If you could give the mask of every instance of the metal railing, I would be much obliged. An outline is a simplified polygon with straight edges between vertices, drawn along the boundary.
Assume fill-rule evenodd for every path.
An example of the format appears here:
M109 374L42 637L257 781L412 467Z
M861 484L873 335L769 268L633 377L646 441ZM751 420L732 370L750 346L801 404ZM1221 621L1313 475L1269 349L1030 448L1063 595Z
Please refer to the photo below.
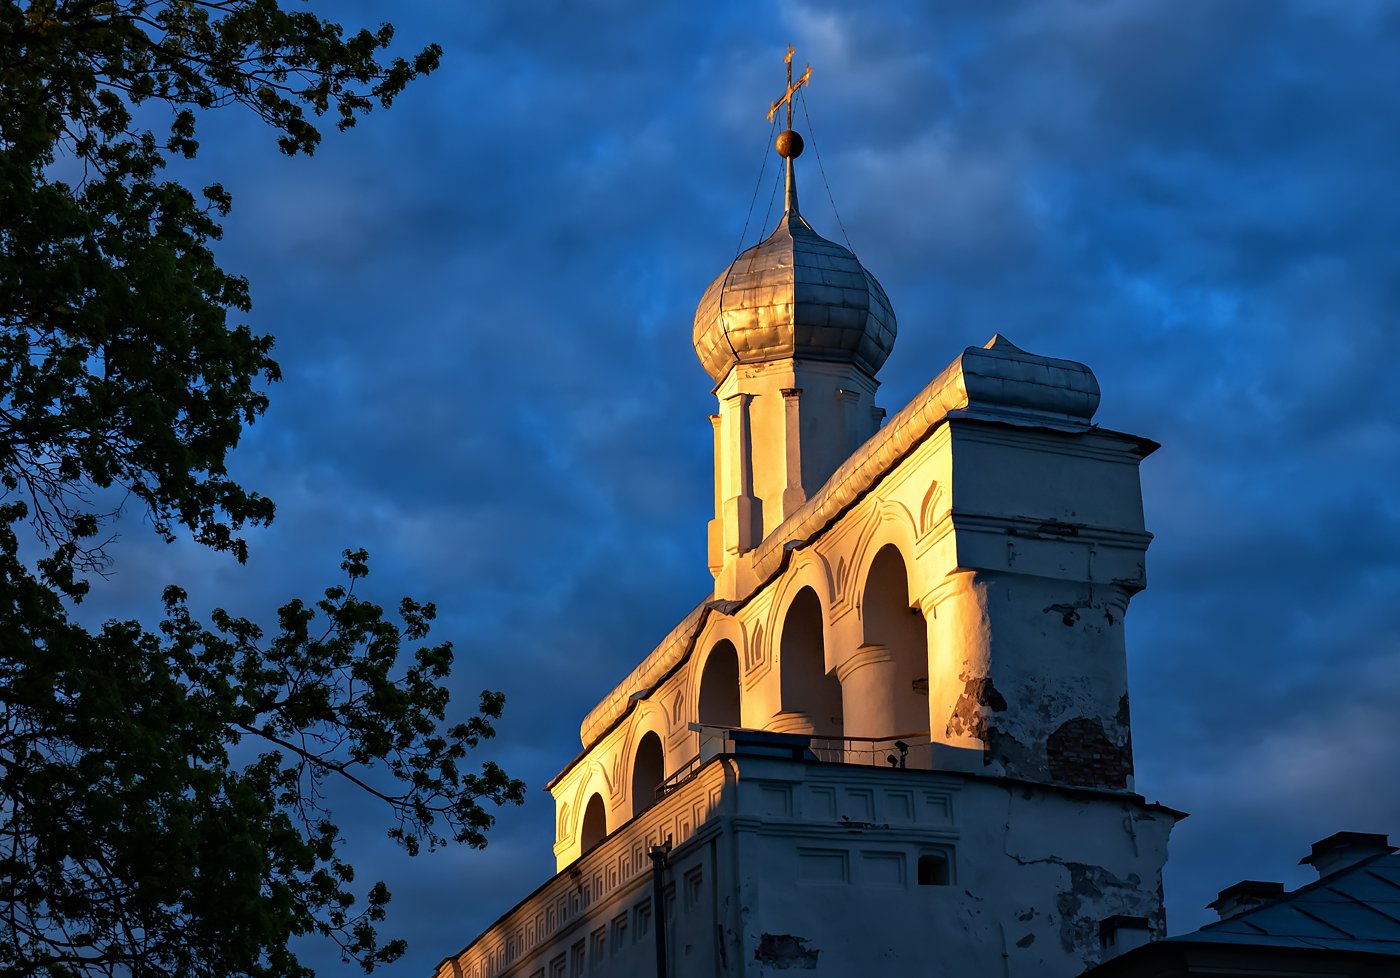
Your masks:
M785 757L792 759L898 769L931 769L931 734L926 731L875 738L838 735L792 734L692 723L690 728L700 734L700 751L666 778L655 790L657 801L689 782L709 760L718 755Z
M878 738L860 737L825 737L814 734L810 739L810 748L817 759L823 762L853 764L878 767L929 769L931 735L926 731Z
M698 753L659 784L655 790L655 798L657 802L670 793L676 790L694 778L703 766L702 755ZM709 761L709 756L704 759Z

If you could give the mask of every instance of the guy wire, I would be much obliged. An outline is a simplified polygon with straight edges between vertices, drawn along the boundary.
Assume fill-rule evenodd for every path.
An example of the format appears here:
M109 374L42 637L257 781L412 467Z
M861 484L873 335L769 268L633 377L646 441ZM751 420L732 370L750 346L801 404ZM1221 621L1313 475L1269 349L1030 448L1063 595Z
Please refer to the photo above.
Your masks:
M735 257L725 272L724 280L720 288L720 304L723 309L723 299L729 278L732 273L734 265L742 251L759 190L766 170L766 164L769 152L768 145L772 143L774 130L777 124L775 119L770 126L761 160L760 173L756 182L748 212L736 249ZM728 324L721 312L721 331L730 350L738 357L728 334ZM770 214L772 204L770 198Z
M763 154L760 171L751 200L750 206L740 238L736 248L735 259L741 253L756 202L756 198L766 171L766 164L769 154L768 146L773 140L773 132L777 124L776 118L770 125L770 131L767 137Z
M809 135L825 188L839 227L850 251L855 254L851 241L837 209L831 189L825 173L807 106L804 93L799 90L804 116L807 122Z
M780 172L775 178L772 192L770 195L770 200L763 224L763 232L767 234L768 228L768 221L771 217L778 187L782 185L785 181L785 176Z

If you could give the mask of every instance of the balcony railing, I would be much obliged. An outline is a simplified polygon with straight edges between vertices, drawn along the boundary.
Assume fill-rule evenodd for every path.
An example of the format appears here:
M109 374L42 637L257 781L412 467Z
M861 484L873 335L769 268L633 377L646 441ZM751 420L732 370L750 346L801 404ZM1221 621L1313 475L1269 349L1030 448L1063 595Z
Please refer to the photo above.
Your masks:
M692 723L690 728L700 734L700 751L668 776L655 790L658 800L690 781L709 760L718 755L755 756L899 769L912 768L931 769L930 732L907 733L878 738L783 733Z
M811 749L818 760L830 763L856 764L879 767L902 768L916 767L927 769L931 736L926 732L908 733L881 738L811 736Z

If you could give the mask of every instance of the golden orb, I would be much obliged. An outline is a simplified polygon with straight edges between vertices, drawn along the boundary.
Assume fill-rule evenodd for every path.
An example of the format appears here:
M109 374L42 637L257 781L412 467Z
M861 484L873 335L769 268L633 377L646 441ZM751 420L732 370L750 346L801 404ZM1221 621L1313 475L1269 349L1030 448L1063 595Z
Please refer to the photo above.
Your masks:
M802 154L804 147L803 138L796 132L792 130L785 130L778 135L775 142L775 146L779 155L785 158L794 159Z

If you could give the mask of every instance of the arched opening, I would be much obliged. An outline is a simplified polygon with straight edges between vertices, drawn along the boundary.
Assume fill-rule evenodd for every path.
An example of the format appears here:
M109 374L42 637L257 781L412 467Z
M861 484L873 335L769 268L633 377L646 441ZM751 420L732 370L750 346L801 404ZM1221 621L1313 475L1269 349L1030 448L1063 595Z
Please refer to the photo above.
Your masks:
M861 601L865 644L886 647L892 658L891 680L894 686L887 694L890 713L886 727L889 734L917 733L927 731L929 723L927 629L922 613L912 603L905 563L897 547L891 544L882 548L874 557Z
M660 738L653 732L648 732L641 738L635 754L632 773L632 813L634 817L652 806L656 800L656 790L664 781L664 754Z
M605 804L600 794L594 793L590 798L585 809L582 821L580 836L580 852L585 854L603 841L607 833Z
M951 884L950 862L946 853L926 853L919 856L917 863L917 884L921 886L946 886Z
M842 689L836 677L826 673L822 607L817 594L811 587L803 587L789 605L783 622L779 647L780 696L781 708L790 724L806 726L805 732L839 737L843 732Z
M741 726L740 685L738 655L734 645L729 640L723 640L712 649L705 663L701 677L697 711L699 723L730 728Z

